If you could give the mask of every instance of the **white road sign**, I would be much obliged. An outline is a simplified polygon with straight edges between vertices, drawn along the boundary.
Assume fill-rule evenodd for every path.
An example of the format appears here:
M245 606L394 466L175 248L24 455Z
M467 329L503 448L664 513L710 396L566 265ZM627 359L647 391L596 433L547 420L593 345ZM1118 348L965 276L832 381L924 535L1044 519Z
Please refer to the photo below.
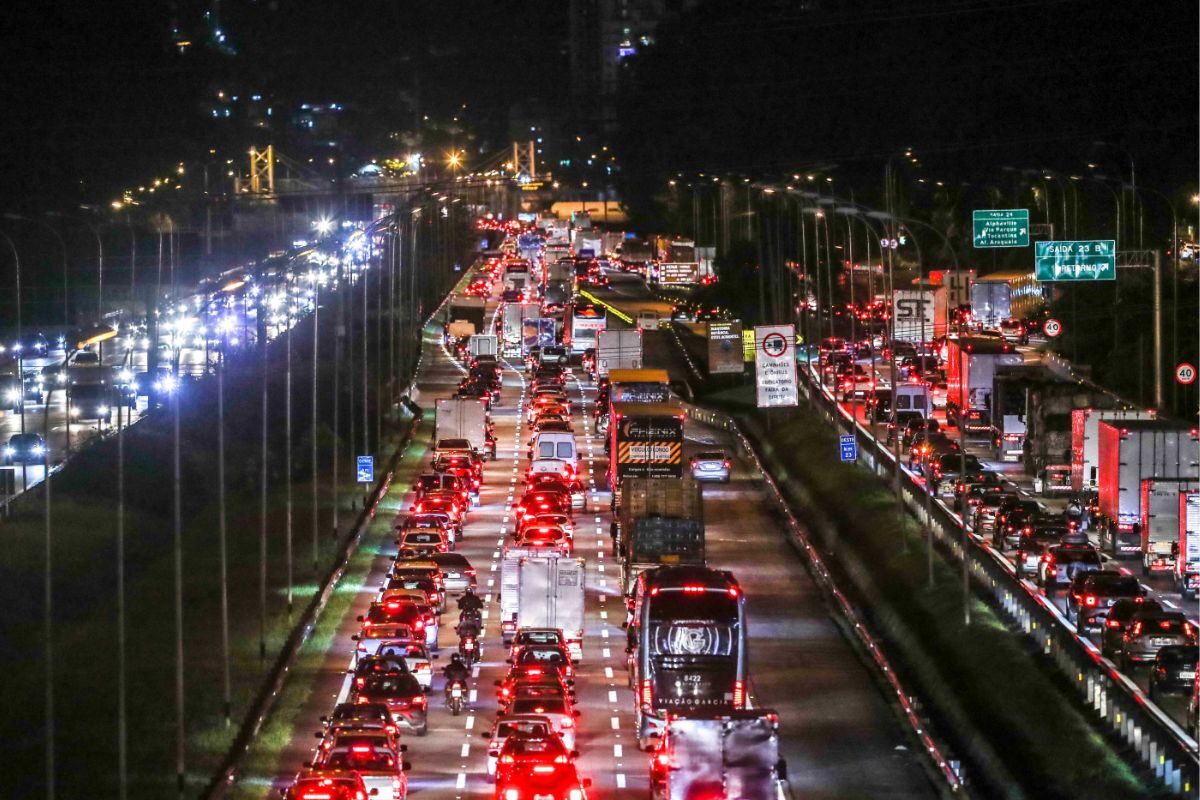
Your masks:
M794 325L787 325L755 326L756 371L757 405L761 408L798 406L798 397Z

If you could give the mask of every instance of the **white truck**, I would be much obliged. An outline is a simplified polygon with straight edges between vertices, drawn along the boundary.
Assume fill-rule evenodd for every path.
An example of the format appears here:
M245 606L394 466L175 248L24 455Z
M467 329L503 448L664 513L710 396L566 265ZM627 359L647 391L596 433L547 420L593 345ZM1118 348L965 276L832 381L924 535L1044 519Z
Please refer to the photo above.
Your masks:
M611 369L641 369L643 361L643 352L642 331L637 329L602 330L598 335L598 343L596 357L596 374L601 377L606 377Z
M1174 570L1175 585L1186 599L1194 599L1200 590L1200 490L1180 491L1179 500L1179 538Z
M580 661L583 655L582 646L584 627L585 565L584 559L552 555L540 555L521 558L518 562L518 598L516 628L556 628L562 630L573 661Z
M1174 572L1181 542L1179 537L1181 508L1180 495L1200 488L1200 483L1193 479L1149 478L1141 480L1141 524L1143 571L1147 574L1153 573Z
M577 256L583 258L599 258L605 255L604 251L603 240L599 232L591 231L584 232L580 231L576 237L575 241L574 250Z
M435 440L448 439L467 439L475 451L485 458L492 454L487 441L487 411L482 400L477 398L444 398L436 401Z
M756 709L707 717L669 716L651 762L650 793L651 800L689 800L700 797L738 798L742 800L777 800L788 795L786 767L779 754L779 716L772 710Z
M1096 489L1098 485L1099 453L1099 437L1098 426L1102 420L1135 420L1152 419L1156 416L1153 411L1131 410L1105 410L1092 408L1074 409L1071 414L1072 429L1071 440L1071 470L1072 490L1076 492Z
M506 647L510 645L517 628L519 593L519 565L522 559L540 555L536 549L507 546L503 551L500 569L500 591L499 598L502 641Z
M470 337L468 341L468 351L470 355L474 357L483 356L498 356L498 336L490 334L477 334Z

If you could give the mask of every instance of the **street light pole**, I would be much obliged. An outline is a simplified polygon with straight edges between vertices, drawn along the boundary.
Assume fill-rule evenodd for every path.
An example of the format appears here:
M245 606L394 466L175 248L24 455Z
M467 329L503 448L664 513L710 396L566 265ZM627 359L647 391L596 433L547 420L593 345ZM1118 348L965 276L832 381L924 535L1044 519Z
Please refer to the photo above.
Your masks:
M311 413L310 428L311 450L311 480L312 566L314 577L318 571L319 551L319 465L317 432L319 407L318 392L320 321L319 313L320 303L320 266L313 273L313 305L311 375Z
M224 400L224 381L225 355L228 345L226 320L220 319L218 323L221 346L218 356L217 373L218 403L218 480L219 518L218 525L221 598L221 624L223 667L223 703L226 728L231 725L231 690L229 624L228 578L225 453Z
M285 553L287 614L290 622L293 609L293 510L292 423L292 304L291 278L293 265L289 265L284 277L285 401L285 443L284 454L285 500Z
M125 800L128 792L127 737L126 625L125 604L125 486L124 463L124 430L122 412L126 405L123 396L117 404L117 533L116 540L117 562L117 627L118 673L117 701L118 709L118 787L120 800ZM44 480L49 483L49 462ZM126 355L130 352L127 346Z

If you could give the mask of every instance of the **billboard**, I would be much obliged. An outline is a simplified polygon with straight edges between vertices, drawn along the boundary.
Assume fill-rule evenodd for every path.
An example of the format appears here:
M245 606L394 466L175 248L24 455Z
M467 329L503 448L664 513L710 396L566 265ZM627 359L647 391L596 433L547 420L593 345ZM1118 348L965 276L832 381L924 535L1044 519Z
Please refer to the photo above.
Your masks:
M522 354L527 355L533 347L541 347L552 346L556 344L556 326L554 318L533 318L522 320L521 334Z
M757 406L762 408L798 406L795 327L791 324L783 325L755 326Z
M659 263L659 284L664 286L679 285L692 285L698 281L699 273L699 264L695 262L684 263L678 262Z
M708 345L707 350L709 374L742 374L744 362L742 348L742 327L740 321L709 321L707 325Z
M934 292L922 290L895 290L893 306L894 322L894 339L912 342L928 342L934 338L935 314L936 305Z

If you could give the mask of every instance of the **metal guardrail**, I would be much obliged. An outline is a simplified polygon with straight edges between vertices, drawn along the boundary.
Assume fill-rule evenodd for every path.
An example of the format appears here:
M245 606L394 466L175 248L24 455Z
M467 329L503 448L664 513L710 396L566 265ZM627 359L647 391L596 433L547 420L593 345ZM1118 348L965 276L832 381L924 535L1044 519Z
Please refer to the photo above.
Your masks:
M965 539L959 517L939 499L927 498L925 488L896 463L893 453L841 408L823 385L815 395L817 410L840 431L853 425L860 457L877 474L892 480L899 468L902 497L907 510L930 529L946 551L960 563L965 559L976 590L990 595L1008 618L1037 643L1038 648L1058 669L1093 711L1093 719L1121 739L1168 790L1191 798L1200 784L1200 758L1197 741L1156 705L1086 638L1078 635L1052 602L1017 578L1012 564L975 534L968 531ZM802 390L812 398L814 382L809 370L800 369Z
M732 418L725 414L686 403L685 410L689 418L728 431L741 455L752 464L762 476L772 502L787 523L789 535L810 565L813 577L825 594L833 600L839 612L870 658L883 682L888 686L914 736L922 745L927 756L948 790L953 793L965 788L962 780L931 735L921 718L910 693L906 691L877 641L867 628L845 595L840 591L819 552L810 541L807 530L798 520L771 474L761 462L752 444Z

